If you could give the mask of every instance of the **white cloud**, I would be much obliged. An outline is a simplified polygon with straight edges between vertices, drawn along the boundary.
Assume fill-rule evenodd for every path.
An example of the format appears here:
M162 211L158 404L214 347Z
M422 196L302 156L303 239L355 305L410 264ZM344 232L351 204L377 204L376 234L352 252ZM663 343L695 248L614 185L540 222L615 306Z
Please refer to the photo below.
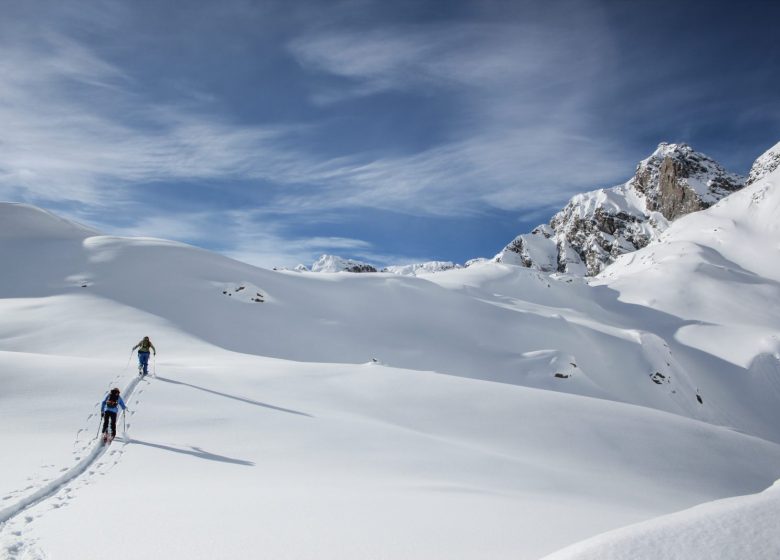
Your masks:
M150 98L128 72L69 36L67 29L50 29L0 40L4 55L0 64L4 78L0 93L0 196L31 201L76 201L118 209L133 202L132 185L164 181L194 184L205 181L253 183L246 188L259 189L261 181L275 186L274 193L262 200L268 211L279 216L305 212L319 219L325 212L360 206L420 215L447 216L469 214L490 206L519 210L561 200L584 187L599 186L626 169L621 149L603 139L587 137L592 90L587 82L601 75L605 49L599 40L590 41L584 55L568 60L582 38L561 31L545 36L541 26L498 24L388 27L358 32L338 28L303 35L289 46L305 67L347 79L341 91L329 90L335 99L386 91L446 96L456 102L444 143L404 156L356 154L324 158L309 132L319 124L250 126L235 123L216 112L212 97L194 94L180 105L161 104ZM152 230L164 230L161 224L145 224Z
M139 86L120 69L102 59L86 47L57 33L45 32L33 38L2 45L4 55L0 63L0 72L4 77L0 87L0 169L0 194L40 200L76 200L94 204L121 199L120 186L166 180L205 180L217 178L277 178L294 181L299 158L284 147L285 138L294 131L284 126L243 126L230 124L218 116L189 108L155 104L138 93Z
M565 26L527 24L449 24L387 28L369 31L350 31L337 28L303 36L288 46L306 68L345 79L339 90L331 82L313 93L315 101L343 102L355 97L391 91L426 96L447 96L457 108L450 123L450 141L406 157L386 157L341 167L336 173L338 188L330 193L334 198L353 204L424 214L458 215L489 206L520 209L558 202L583 189L604 186L631 172L624 149L610 139L591 136L594 126L590 108L598 102L596 85L607 81L611 48L607 33L600 34L598 20L583 33L573 33Z
M131 225L120 226L104 221L92 221L92 225L105 234L130 237L153 237L183 241L216 250L232 258L265 268L282 267L293 267L301 263L309 265L322 253L337 254L372 254L373 246L369 242L358 239L334 236L320 236L302 237L289 233L284 220L272 219L266 212L237 210L184 213L156 213L153 207L145 210L138 209L138 216ZM65 211L59 212L77 221L84 221L80 215Z
M416 91L428 89L452 92L459 89L466 96L477 92L492 99L510 93L528 99L547 91L551 85L563 85L584 80L604 67L608 38L590 30L580 36L567 30L530 23L522 24L485 24L449 23L388 27L366 30L331 29L314 33L306 33L289 44L288 48L303 66L312 70L345 78L342 96L368 95L387 90Z

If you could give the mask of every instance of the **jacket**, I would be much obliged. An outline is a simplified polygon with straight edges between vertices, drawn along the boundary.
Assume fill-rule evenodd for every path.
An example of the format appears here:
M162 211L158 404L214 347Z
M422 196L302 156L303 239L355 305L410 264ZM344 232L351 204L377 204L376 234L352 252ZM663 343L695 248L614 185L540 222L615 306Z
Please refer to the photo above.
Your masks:
M156 353L156 349L152 343L151 344L151 340L148 341L148 345L146 347L144 344L144 340L142 340L131 349L135 350L137 347L139 352L148 353L152 350Z
M118 413L118 407L116 406L110 407L112 406L106 406L110 395L107 395L104 399L101 405L101 413L109 412ZM117 400L118 400L118 405L122 407L123 410L125 410L126 406L123 400L120 395Z

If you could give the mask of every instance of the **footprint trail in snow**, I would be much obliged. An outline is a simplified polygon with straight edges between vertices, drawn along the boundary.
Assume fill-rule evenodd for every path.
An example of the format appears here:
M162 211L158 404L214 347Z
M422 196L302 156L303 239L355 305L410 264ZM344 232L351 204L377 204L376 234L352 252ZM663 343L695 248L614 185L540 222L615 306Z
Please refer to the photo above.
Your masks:
M64 506L75 497L74 491L90 483L96 475L104 475L119 462L128 438L118 437L112 445L104 445L100 438L96 439L89 428L80 428L76 435L74 455L77 463L69 468L58 469L58 476L45 475L40 481L42 485L35 491L9 504L8 502L17 496L35 488L33 484L0 499L0 555L11 560L22 558L35 560L45 558L44 554L37 550L33 541L24 535L26 529L32 521L49 511L58 509ZM141 377L135 377L127 386L123 392L124 399L129 403L132 397L136 397L128 414L132 418L144 388L149 382ZM27 510L44 502L50 506L47 510L34 513ZM87 416L88 423L100 414L96 411ZM56 467L53 465L43 465L48 469ZM127 431L131 426L131 422L127 422ZM116 385L117 378L110 385ZM115 445L121 442L122 447Z

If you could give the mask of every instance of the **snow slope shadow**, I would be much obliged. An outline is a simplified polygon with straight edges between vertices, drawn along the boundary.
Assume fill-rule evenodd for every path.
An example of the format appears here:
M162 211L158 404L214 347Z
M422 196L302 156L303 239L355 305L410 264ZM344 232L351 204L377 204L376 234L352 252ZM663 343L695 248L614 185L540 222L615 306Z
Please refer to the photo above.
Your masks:
M307 413L264 403L250 399L236 396L188 383L167 378L158 376L156 379L162 382L185 386L209 393L249 404L274 410L307 417L312 418L314 417Z
M220 462L248 466L255 466L255 462L239 459L237 459L205 451L198 447L190 446L189 449L179 448L171 446L143 441L135 439L127 439L126 444L132 444L141 445L158 449L189 455L203 459Z

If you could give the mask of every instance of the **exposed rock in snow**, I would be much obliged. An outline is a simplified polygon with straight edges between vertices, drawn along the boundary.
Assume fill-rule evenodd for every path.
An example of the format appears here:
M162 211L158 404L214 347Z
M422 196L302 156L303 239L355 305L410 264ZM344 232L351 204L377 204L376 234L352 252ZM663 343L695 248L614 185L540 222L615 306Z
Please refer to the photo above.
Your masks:
M458 268L462 266L449 261L430 261L430 262L410 264L408 265L397 265L389 266L383 269L382 272L389 272L400 275L409 276L414 276L421 274L433 273Z
M747 184L749 185L759 180L780 167L780 141L777 144L768 150L756 160L752 166L748 176Z
M744 187L744 179L727 171L711 158L694 150L687 145L661 143L652 155L639 163L634 177L622 185L607 189L600 189L575 196L548 224L540 225L529 234L519 235L494 258L499 262L520 265L548 272L563 272L586 275L596 275L620 255L642 248L664 231L672 220L689 213L707 208L729 194Z
M745 178L728 172L716 162L707 156L695 151L687 145L662 143L652 155L639 164L634 178L628 183L635 189L646 197L648 210L661 212L667 220L673 220L683 215L709 207L724 197L744 186Z
M220 283L214 282L215 286L220 290L222 294L234 301L239 301L245 303L251 302L254 303L265 303L266 297L255 284L248 282L234 283L236 282Z
M311 267L311 272L352 272L356 273L371 272L377 272L376 268L369 264L332 255L322 255Z

